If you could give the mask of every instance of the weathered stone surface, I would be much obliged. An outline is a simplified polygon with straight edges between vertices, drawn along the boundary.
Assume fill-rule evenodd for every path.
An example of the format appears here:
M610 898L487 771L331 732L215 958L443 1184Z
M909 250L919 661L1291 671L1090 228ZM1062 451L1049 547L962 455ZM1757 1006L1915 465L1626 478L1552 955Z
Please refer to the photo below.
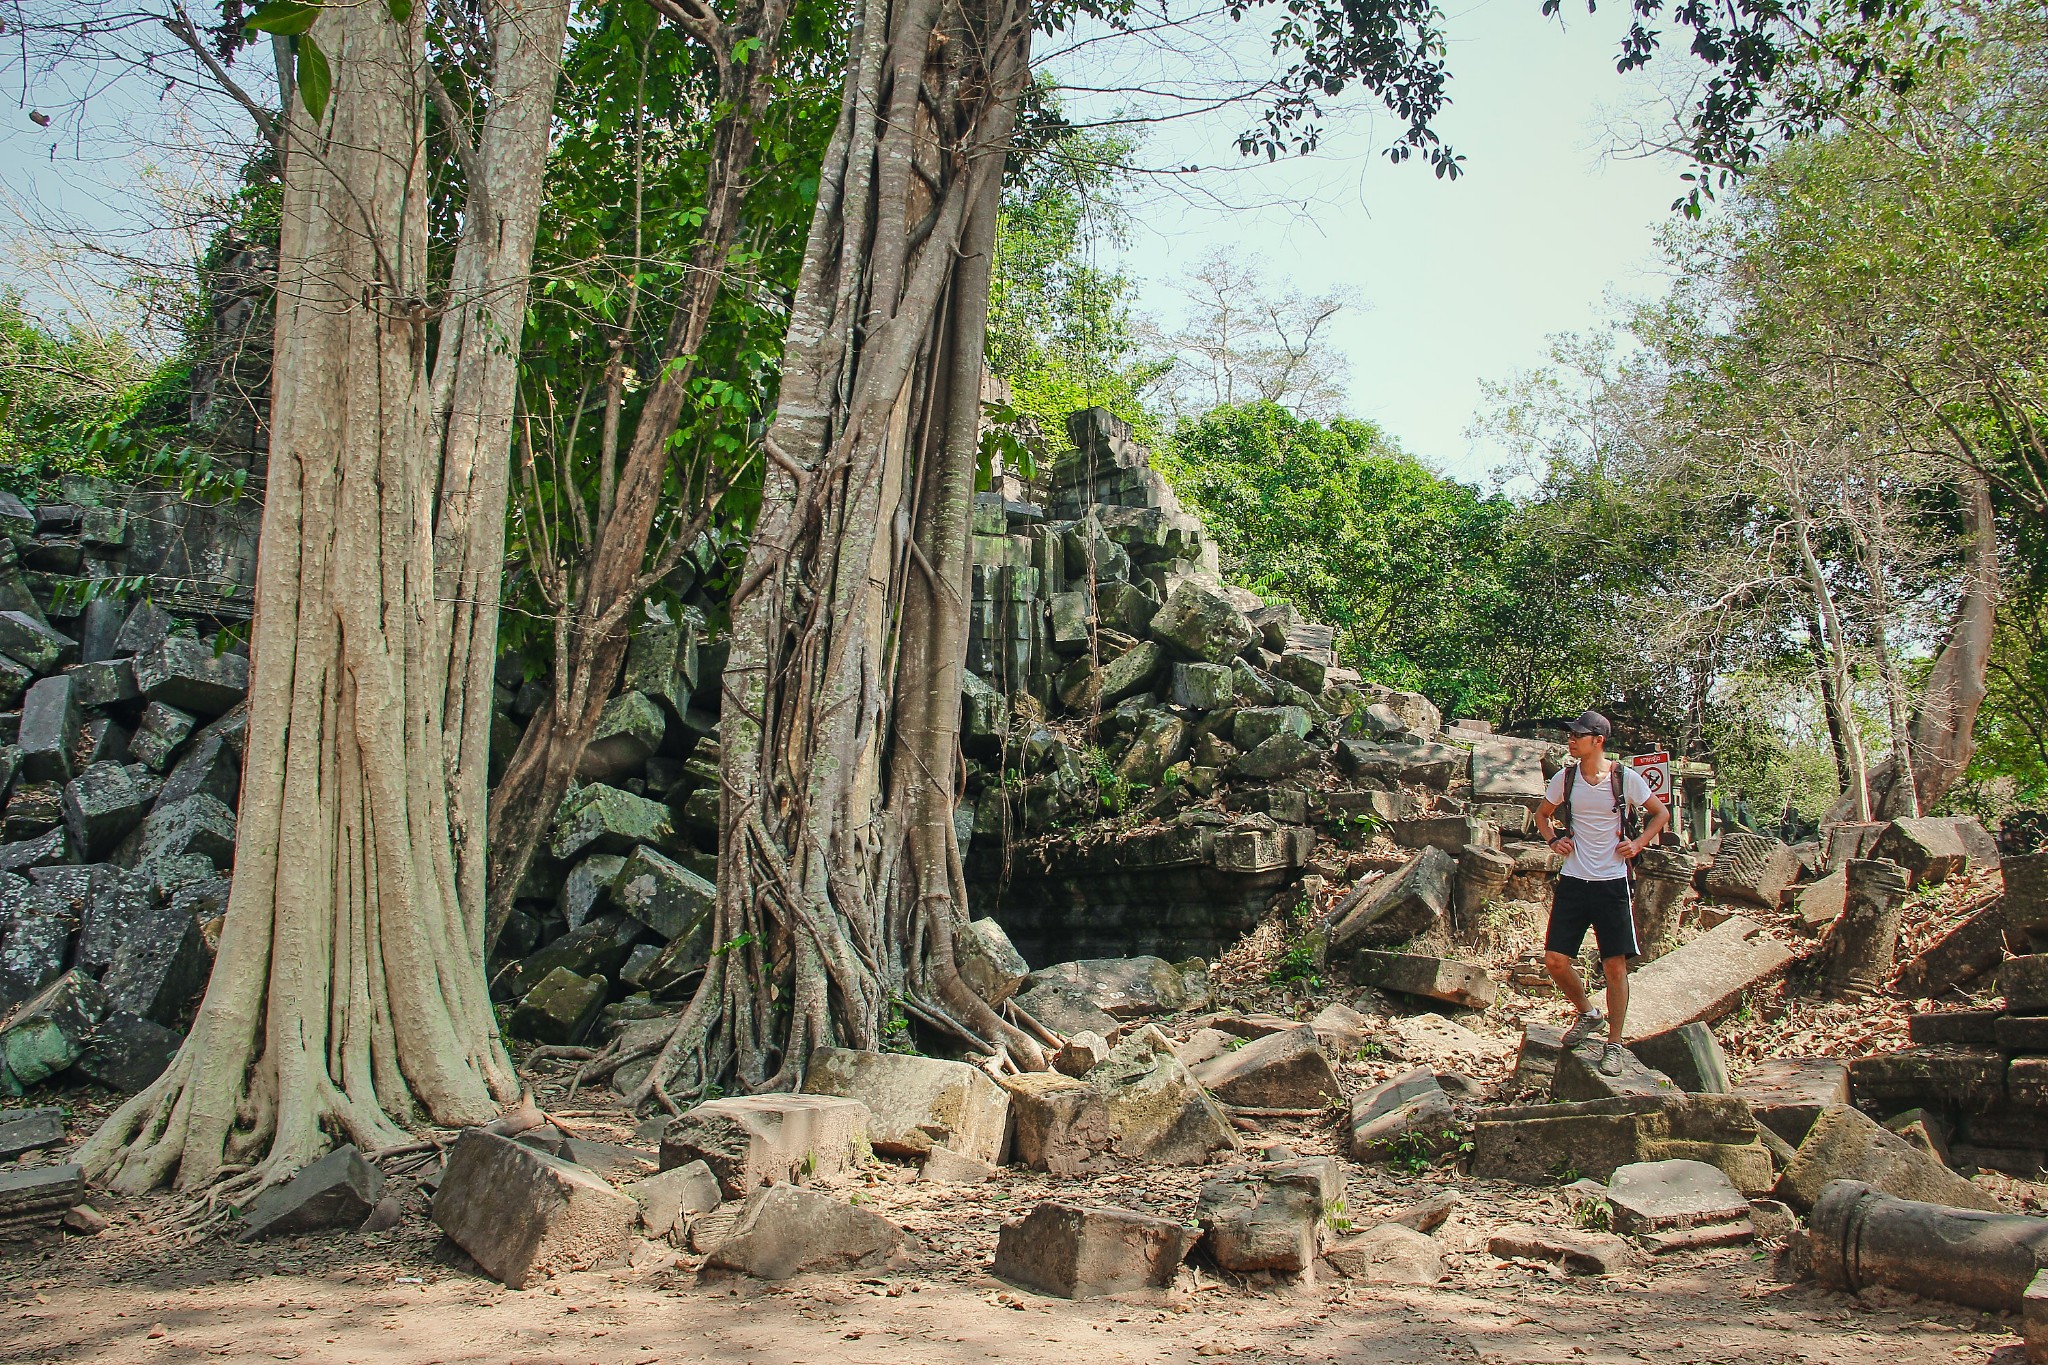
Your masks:
M1629 1268L1635 1257L1624 1239L1613 1234L1585 1233L1556 1228L1542 1228L1528 1224L1514 1224L1489 1236L1488 1253L1503 1259L1542 1261L1559 1264L1572 1273L1594 1275L1611 1275Z
M205 794L228 806L236 805L239 797L240 766L236 751L224 736L216 732L202 732L178 761L163 782L160 803L168 805L194 795Z
M963 932L956 935L954 947L957 966L965 983L990 1005L998 1005L1012 997L1030 973L1029 966L1014 947L1002 925L992 917L968 922Z
M1223 664L1177 663L1173 669L1170 697L1174 705L1197 711L1213 711L1229 706L1234 698L1235 682L1232 670Z
M786 1279L804 1272L880 1268L903 1255L905 1235L901 1228L871 1211L855 1207L817 1191L779 1183L751 1194L728 1235L717 1243L707 1262L707 1270L737 1272L768 1280Z
M1083 1030L1069 1036L1053 1056L1053 1068L1061 1074L1071 1077L1080 1077L1107 1058L1111 1048L1105 1037L1095 1031Z
M160 800L123 847L117 859L138 870L189 854L205 857L214 867L232 866L236 826L234 813L221 800L201 792L170 803Z
M1846 902L1847 880L1846 870L1837 868L1799 890L1795 903L1795 911L1802 927L1809 933L1816 935L1823 933L1840 918Z
M1914 1108L1887 1120L1882 1126L1906 1140L1945 1166L1952 1166L1948 1143L1951 1127L1943 1117L1924 1108Z
M133 660L134 678L142 695L204 718L224 714L243 699L247 692L249 659L233 652L215 653L211 647L193 636L169 635L152 648L137 654Z
M1444 1271L1442 1252L1435 1240L1422 1232L1389 1221L1337 1242L1326 1249L1323 1258L1348 1278L1364 1282L1409 1285L1432 1285L1442 1279Z
M1318 1230L1326 1205L1320 1177L1308 1172L1259 1167L1203 1183L1197 1197L1197 1221L1203 1232L1201 1251L1222 1270L1242 1274L1261 1272L1300 1274L1313 1267L1318 1250Z
M1746 1103L1757 1122L1794 1147L1803 1143L1815 1120L1825 1111L1850 1103L1848 1063L1833 1058L1777 1058L1760 1061L1733 1093Z
M1241 750L1249 750L1277 735L1286 734L1299 738L1308 735L1310 724L1307 712L1299 706L1278 706L1258 708L1240 708L1234 713L1231 737L1233 743Z
M384 1186L384 1175L351 1144L337 1148L284 1182L261 1192L242 1215L237 1233L244 1239L315 1232L331 1228L360 1226L376 1205Z
M11 841L28 839L44 833L62 822L62 785L54 782L32 782L25 778L15 783L5 809L4 821L0 821L0 837ZM18 774L20 750L9 745L8 753Z
M727 1199L742 1199L758 1186L791 1181L811 1175L829 1176L844 1172L868 1155L872 1116L864 1103L835 1096L778 1094L721 1098L698 1105L671 1121L661 1137L660 1164L665 1171L700 1159L710 1167Z
M1688 1160L1631 1163L1615 1170L1609 1181L1606 1196L1612 1210L1615 1231L1626 1234L1655 1232L1749 1219L1750 1203L1721 1170L1701 1162Z
M621 855L600 853L587 856L571 868L564 878L558 900L565 924L571 931L579 928L595 914L610 907L609 898L612 884L626 864L626 858Z
M1147 1025L1119 1044L1103 1063L1088 1073L1086 1080L1102 1089L1108 1106L1114 1150L1125 1157L1181 1165L1204 1164L1214 1151L1237 1148L1236 1134L1223 1113L1174 1054L1170 1041L1155 1027Z
M1637 1040L1628 1049L1647 1066L1667 1076L1681 1088L1692 1093L1727 1093L1732 1089L1726 1057L1712 1031L1705 1023L1695 1021L1664 1033Z
M1998 1015L1993 1024L1993 1043L2003 1051L2026 1054L2048 1054L2048 1015Z
M83 771L64 786L62 800L63 815L74 853L86 862L95 861L112 853L126 836L142 822L165 784L141 764L97 763Z
M1498 848L1501 831L1491 821L1467 814L1445 815L1415 816L1393 822L1387 832L1398 845L1413 849L1435 846L1456 859L1469 847Z
M607 700L576 773L580 781L615 782L638 774L648 759L661 747L668 719L661 705L646 692L627 690Z
M110 1006L167 1026L175 1024L206 985L213 961L194 918L173 905L165 904L137 916L116 949L101 981Z
M66 1140L62 1111L55 1108L44 1107L0 1112L0 1161L12 1160L28 1153L62 1145Z
M34 674L28 667L4 654L0 654L0 706L8 710L18 710L22 699L34 680Z
M2048 1365L2048 1269L2043 1269L2032 1280L2023 1295L2021 1311L2021 1330L2030 1365Z
M1209 997L1206 971L1193 964L1174 964L1153 956L1068 961L1032 972L1024 980L1028 990L1047 987L1077 995L1116 1019L1135 1019L1205 1006Z
M1858 1180L1895 1197L1965 1208L1997 1211L2000 1207L1993 1198L1904 1139L1886 1130L1854 1107L1843 1105L1828 1109L1819 1116L1779 1180L1775 1194L1801 1212L1811 1209L1830 1180Z
M685 1215L709 1212L721 1203L721 1193L717 1179L704 1161L694 1161L643 1178L626 1186L624 1192L638 1204L640 1224L645 1235L654 1238L667 1237Z
M1514 1088L1526 1094L1549 1096L1557 1065L1563 1054L1563 1030L1553 1025L1538 1023L1525 1025L1513 1075Z
M1853 1059L1849 1066L1851 1102L1874 1112L1890 1112L1924 1103L1936 1102L1962 1111L1982 1113L2000 1107L2004 1100L2005 1058L1990 1047L1931 1046L1910 1048Z
M171 616L162 608L149 600L145 599L137 602L129 612L114 640L113 649L116 656L130 656L154 649L169 633L173 624Z
M73 775L73 755L78 743L82 718L76 698L74 681L68 674L41 679L28 688L23 698L18 743L22 753L21 776L28 781L68 782Z
M102 707L134 700L139 696L129 661L122 659L108 659L97 662L83 663L68 671L73 680L78 704L83 707Z
M1893 861L1906 870L1913 886L1935 885L1962 873L1969 864L1969 855L1954 820L1934 817L1896 818L1879 835L1866 857Z
M1475 742L1469 759L1474 801L1505 801L1528 802L1541 801L1548 783L1543 770L1541 747L1534 744L1488 737Z
M1188 725L1181 718L1166 711L1148 711L1117 766L1117 776L1134 788L1152 789L1159 786L1167 769L1186 755L1189 742Z
M1159 644L1149 640L1139 642L1102 667L1100 685L1100 704L1106 708L1148 691L1166 661L1165 652Z
M932 1147L920 1165L918 1179L923 1183L967 1186L984 1183L995 1175L997 1168L992 1164L941 1145Z
M169 1064L183 1042L182 1034L126 1011L112 1011L93 1029L90 1044L75 1065L76 1070L90 1079L115 1090L132 1095L144 1089L158 1077Z
M1301 1027L1270 1034L1190 1068L1195 1079L1223 1103L1258 1108L1318 1108L1342 1097L1342 1086L1311 1028Z
M1296 736L1284 733L1270 737L1231 761L1230 768L1233 776L1256 781L1270 781L1299 772L1315 761L1318 752L1308 742Z
M1567 1172L1604 1180L1618 1167L1635 1161L1685 1157L1706 1161L1726 1171L1740 1188L1759 1183L1769 1187L1770 1155L1755 1139L1756 1127L1744 1105L1734 1096L1690 1095L1676 1091L1664 1096L1631 1096L1588 1102L1483 1110L1473 1130L1472 1173L1483 1178L1548 1184Z
M32 884L18 877L0 873L0 924L6 924L4 936L0 936L0 988L5 988L16 1001L35 993L62 974L79 927L81 905L62 888Z
M1361 949L1351 960L1351 972L1355 980L1395 993L1430 999L1469 1009L1485 1009L1494 1002L1498 991L1486 969L1474 964L1432 957Z
M1049 1201L1002 1225L992 1273L1007 1281L1057 1298L1080 1299L1171 1285L1195 1235L1171 1220L1112 1207L1088 1207Z
M37 867L70 862L68 832L60 827L41 835L0 846L0 872L18 872Z
M1353 1098L1350 1114L1350 1153L1356 1161L1381 1160L1397 1156L1433 1156L1455 1143L1450 1100L1431 1070L1418 1069L1362 1090Z
M581 926L556 939L521 960L502 969L492 983L493 999L507 1000L523 996L543 978L560 966L579 976L599 976L615 978L643 929L637 922L615 910L593 916Z
M1580 1102L1632 1095L1657 1096L1678 1091L1676 1083L1668 1076L1647 1066L1626 1046L1621 1051L1620 1064L1611 1076L1601 1068L1605 1038L1593 1038L1560 1055L1553 1078L1551 1096L1557 1102Z
M1224 594L1193 580L1180 583L1150 622L1150 636L1188 660L1218 664L1227 663L1258 637L1242 611Z
M1340 1059L1350 1056L1374 1031L1374 1021L1368 1016L1342 1003L1333 1003L1324 1007L1310 1022L1310 1027L1327 1052Z
M32 1225L55 1225L86 1196L86 1189L81 1166L68 1164L0 1171L0 1225L16 1228Z
M1371 881L1361 881L1333 910L1328 939L1333 954L1358 948L1398 945L1439 925L1448 911L1456 869L1455 861L1437 848L1424 848L1399 869Z
M564 799L553 826L551 853L564 862L587 852L625 855L642 843L669 848L674 830L669 807L618 788L595 783L577 788Z
M0 653L17 661L36 674L46 674L78 660L78 643L47 625L45 621L18 610L0 610Z
M1113 1139L1106 1095L1101 1089L1082 1080L1057 1073L1024 1073L1003 1078L1002 1085L1009 1095L1015 1160L1031 1169L1062 1177L1084 1175L1108 1168L1106 1156Z
M85 1052L95 1029L108 1012L105 995L97 982L80 971L65 972L17 1008L0 1031L0 1093L15 1094L73 1066Z
M837 1096L862 1102L871 1113L868 1137L876 1151L917 1157L938 1144L993 1164L1001 1161L1010 1108L1007 1093L982 1070L964 1063L920 1056L821 1047L812 1053L805 1079L805 1094Z
M1791 951L1754 922L1736 915L1698 938L1644 966L1632 976L1624 1037L1626 1043L1669 1031L1689 1022L1714 1022L1733 1009L1743 993L1784 968L1794 958Z
M549 1045L568 1045L581 1041L601 1014L610 987L602 975L581 976L564 966L556 966L538 980L514 1011L508 1026L513 1035Z
M1773 910L1778 907L1780 894L1794 883L1799 871L1798 857L1788 845L1767 836L1734 831L1723 836L1713 864L1704 881L1704 890L1709 897L1750 904Z
M2048 1014L2048 951L2008 959L1998 970L1997 984L2010 1012L2018 1014Z
M553 1275L586 1268L626 1253L638 1206L591 1171L528 1146L479 1129L469 1129L449 1151L446 1166L432 1204L432 1220L487 1273L516 1289Z
M667 941L693 935L707 941L717 896L715 885L651 847L641 844L628 856L612 884L610 894L613 905Z
M1994 971L2008 955L2012 932L2006 911L2006 901L1995 901L1962 921L1901 968L1893 984L1900 994L1912 999L1935 997L1955 987L1976 982L1983 974Z
M161 773L166 770L176 752L189 738L197 724L197 719L188 713L158 702L151 702L144 709L129 746L131 758L153 772Z
M1050 984L1030 986L1014 998L1017 1007L1054 1033L1070 1036L1084 1031L1104 1035L1116 1031L1122 1021L1104 1011L1080 992Z

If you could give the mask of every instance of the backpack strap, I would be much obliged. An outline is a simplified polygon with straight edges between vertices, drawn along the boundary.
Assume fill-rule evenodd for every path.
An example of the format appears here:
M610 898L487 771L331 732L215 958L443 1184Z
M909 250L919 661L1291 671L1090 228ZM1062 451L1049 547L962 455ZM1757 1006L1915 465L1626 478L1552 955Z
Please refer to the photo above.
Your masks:
M1564 768L1564 786L1558 812L1564 817L1559 822L1567 838L1572 836L1572 795L1578 766L1575 760Z
M1624 787L1624 778L1621 764L1617 761L1611 767L1611 786L1614 804L1613 809L1619 813L1625 813L1626 801Z

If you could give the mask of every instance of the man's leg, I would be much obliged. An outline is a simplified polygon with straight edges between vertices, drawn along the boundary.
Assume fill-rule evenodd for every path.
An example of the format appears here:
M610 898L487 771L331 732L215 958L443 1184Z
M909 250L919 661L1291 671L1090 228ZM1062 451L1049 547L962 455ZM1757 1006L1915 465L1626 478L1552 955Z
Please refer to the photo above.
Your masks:
M1610 1042L1617 1045L1622 1042L1624 1021L1629 1003L1629 981L1628 958L1623 955L1603 958L1603 969L1607 985L1606 998Z
M1545 965L1551 977L1579 1015L1590 1013L1590 1002L1576 966L1575 959L1557 951L1545 951Z

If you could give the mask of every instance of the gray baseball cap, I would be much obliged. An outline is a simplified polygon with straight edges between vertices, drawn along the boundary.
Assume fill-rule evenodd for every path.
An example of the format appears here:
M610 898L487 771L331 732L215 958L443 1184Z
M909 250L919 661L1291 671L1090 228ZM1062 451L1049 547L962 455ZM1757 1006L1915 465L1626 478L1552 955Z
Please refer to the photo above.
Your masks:
M1569 733L1576 735L1597 735L1603 737L1611 737L1612 733L1611 723L1604 715L1592 710L1587 710L1567 724L1566 728Z

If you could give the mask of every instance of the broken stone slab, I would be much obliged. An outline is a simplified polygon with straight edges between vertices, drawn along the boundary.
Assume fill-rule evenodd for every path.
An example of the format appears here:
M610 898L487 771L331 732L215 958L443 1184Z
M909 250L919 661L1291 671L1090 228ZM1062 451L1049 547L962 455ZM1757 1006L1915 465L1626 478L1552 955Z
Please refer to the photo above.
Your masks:
M1082 1077L1107 1057L1112 1048L1105 1037L1095 1031L1083 1030L1069 1036L1053 1056L1052 1061L1054 1070L1068 1077Z
M80 737L72 756L72 767L74 773L98 763L106 762L123 763L128 760L128 731L112 719L103 715L89 716L80 727Z
M73 681L77 703L88 708L104 707L134 700L139 697L130 662L124 659L109 659L97 662L80 663L67 671Z
M718 1181L708 1165L700 1160L647 1176L626 1186L624 1191L639 1206L639 1221L646 1236L659 1239L668 1236L685 1215L704 1213L717 1208L722 1201Z
M378 1203L384 1184L384 1174L351 1144L339 1147L282 1183L261 1192L242 1215L237 1235L246 1240L315 1232L331 1228L360 1226Z
M1815 1208L1825 1186L1835 1180L1856 1180L1895 1197L1975 1209L1999 1210L1998 1202L1963 1177L1950 1170L1900 1136L1886 1130L1856 1108L1844 1105L1828 1109L1818 1118L1779 1180L1775 1195L1802 1212Z
M1001 1083L1009 1095L1014 1159L1028 1168L1063 1178L1099 1172L1111 1164L1105 1156L1114 1141L1107 1099L1103 1090L1073 1076L1041 1071L1003 1077Z
M194 636L169 635L152 647L133 656L134 678L141 695L202 717L218 717L240 703L247 694L249 659L234 652L218 652Z
M126 1011L111 1011L92 1032L90 1044L75 1065L77 1072L102 1085L127 1094L139 1093L158 1078L176 1055L183 1041L183 1034Z
M1203 1232L1200 1250L1222 1270L1240 1274L1263 1272L1296 1275L1309 1271L1317 1258L1319 1227L1326 1206L1322 1182L1316 1174L1264 1167L1204 1182L1197 1195L1197 1221Z
M1337 743L1336 756L1340 767L1355 777L1425 786L1442 792L1469 764L1469 753L1455 746L1433 742L1411 745L1380 745L1353 739L1343 739Z
M1398 1157L1433 1157L1457 1143L1450 1100L1431 1069L1415 1070L1360 1091L1351 1101L1349 1150L1354 1160L1363 1162Z
M130 757L153 772L164 773L179 749L190 737L197 725L197 719L188 713L158 702L151 702L144 708L136 729L130 740Z
M1448 912L1457 866L1452 857L1433 847L1423 849L1399 869L1353 887L1332 913L1328 941L1331 952L1348 952L1357 948L1399 945L1440 925Z
M580 927L603 908L609 908L608 899L611 887L626 863L625 856L612 854L593 854L581 859L564 877L558 900L565 924L572 931Z
M1245 1045L1250 1039L1209 1027L1196 1029L1186 1040L1176 1044L1176 1054L1185 1065L1194 1068Z
M666 732L667 716L655 698L642 691L626 690L607 700L576 772L581 781L615 782L639 774L646 762L660 748Z
M706 949L717 896L715 885L653 848L641 844L625 859L610 888L611 903L667 941L687 936L705 939Z
M62 1145L66 1140L62 1110L43 1106L39 1108L0 1112L0 1161L12 1160L28 1153Z
M553 1275L586 1268L626 1254L639 1207L593 1172L497 1134L474 1128L465 1131L449 1151L439 1188L433 1194L431 1219L487 1273L514 1289Z
M919 1167L918 1181L924 1183L967 1186L984 1183L995 1175L997 1169L993 1164L942 1146L933 1146Z
M24 665L4 654L0 654L0 706L10 711L18 711L23 697L33 683L35 675Z
M203 731L180 758L163 782L159 803L169 805L203 793L230 808L239 802L240 764L235 748L218 732Z
M1219 710L1230 706L1234 698L1235 682L1233 671L1223 664L1178 663L1174 665L1170 697L1174 705L1202 712Z
M1733 1094L1744 1101L1758 1123L1795 1147L1803 1143L1815 1120L1825 1111L1850 1103L1849 1064L1834 1058L1776 1058L1760 1061Z
M1997 900L1959 923L1901 968L1893 984L1900 994L1912 1000L1941 995L1958 986L1967 986L1990 972L1994 972L2012 951L2013 934L2003 900Z
M33 868L71 862L71 856L67 831L60 827L39 836L11 843L0 845L0 872L21 872Z
M1109 1110L1114 1150L1127 1158L1179 1165L1204 1165L1214 1152L1238 1147L1235 1131L1218 1106L1174 1054L1170 1040L1155 1027L1147 1025L1119 1044L1102 1064L1090 1071L1085 1079L1102 1090Z
M1684 1090L1694 1093L1729 1093L1732 1088L1726 1057L1709 1025L1696 1021L1667 1032L1638 1040L1628 1049L1647 1066L1667 1076Z
M1187 724L1179 717L1164 711L1150 711L1145 713L1137 732L1117 765L1116 776L1133 787L1150 789L1160 785L1167 769L1186 754L1189 741Z
M2010 958L1998 968L1997 984L2010 1012L2016 1014L2048 1014L2048 952Z
M1124 1022L1104 1011L1079 992L1054 985L1030 986L1014 998L1013 1005L1055 1034L1071 1036L1086 1032L1100 1036L1115 1032Z
M1713 1023L1734 1009L1743 994L1791 963L1794 953L1754 922L1737 915L1690 942L1644 966L1631 977L1624 1043L1667 1032L1693 1021Z
M195 919L172 903L153 907L132 921L101 980L110 1009L127 1011L168 1027L176 1023L207 984L213 962Z
M1470 761L1473 800L1529 803L1543 800L1547 786L1540 745L1488 737L1473 743Z
M106 997L96 980L74 969L62 975L17 1008L0 1029L0 1093L17 1094L76 1063L89 1046L95 1029L108 1012Z
M75 901L60 888L24 883L17 878L1 884L5 889L0 898L9 913L4 917L11 920L0 940L0 978L12 986L18 998L40 991L63 974L79 925L81 911Z
M145 599L137 602L129 612L113 642L114 653L118 656L130 656L154 649L169 633L174 623L168 613L151 601Z
M1969 865L1969 854L1955 820L1933 817L1901 817L1890 822L1875 841L1866 857L1875 860L1890 860L1906 870L1912 886L1938 885L1963 872Z
M701 1160L710 1167L727 1199L743 1199L758 1187L815 1175L827 1177L843 1173L868 1156L871 1115L865 1104L849 1099L812 1093L725 1097L697 1105L671 1121L662 1136L659 1161L663 1171Z
M996 1165L1002 1160L1010 1104L1005 1090L979 1068L955 1061L911 1055L826 1047L813 1050L805 1076L804 1093L857 1100L871 1112L868 1137L876 1151L900 1156L920 1156L938 1145Z
M550 1045L570 1045L581 1041L595 1024L604 1007L609 991L609 983L603 975L580 976L565 966L556 966L543 976L521 1000L507 1026L515 1036Z
M2005 1100L2006 1059L1992 1047L1931 1046L1910 1048L1853 1059L1849 1066L1851 1102L1874 1112L1892 1112L1931 1101L1964 1112L1985 1113L2000 1107Z
M1659 1255L1682 1251L1700 1250L1752 1242L1757 1236L1756 1226L1750 1217L1669 1230L1637 1234L1637 1242L1648 1252Z
M78 660L78 644L39 618L18 610L0 610L0 652L38 675L49 674Z
M565 797L553 823L550 850L555 858L567 862L587 852L625 855L642 843L662 848L671 847L674 831L670 807L616 787L593 782L576 789Z
M1032 972L1024 979L1027 990L1049 987L1079 996L1115 1019L1127 1020L1206 1007L1209 997L1206 968L1193 959L1187 964L1173 964L1152 955L1127 958L1095 959L1065 962Z
M1013 945L1001 924L991 916L968 922L954 938L955 962L963 980L984 1001L994 1007L1011 998L1029 975L1029 966Z
M1319 1108L1342 1097L1342 1086L1311 1028L1299 1027L1272 1033L1190 1068L1195 1080L1223 1103L1254 1108Z
M1653 1233L1749 1219L1750 1203L1721 1170L1701 1162L1683 1159L1633 1163L1618 1168L1609 1179L1606 1196L1612 1211L1614 1230L1624 1234Z
M1756 1141L1756 1124L1735 1096L1692 1095L1676 1090L1670 1094L1483 1110L1473 1130L1472 1174L1481 1178L1547 1185L1566 1172L1602 1180L1629 1162L1683 1157L1705 1161L1727 1172L1739 1189L1767 1191L1773 1178L1769 1152Z
M72 848L79 858L89 862L110 856L131 831L140 825L163 790L165 783L142 764L123 765L109 762L91 765L63 787L62 809Z
M13 784L13 790L5 809L4 821L0 821L0 837L9 840L27 839L44 833L62 823L62 786L53 782L32 782L24 779ZM19 774L19 749L9 746L7 751L15 771L9 777Z
M1399 1041L1399 1052L1405 1059L1436 1064L1478 1058L1493 1058L1505 1050L1500 1045L1455 1022L1433 1012L1394 1019L1389 1024Z
M522 997L555 968L562 967L579 976L616 977L644 929L635 921L616 910L594 915L578 928L553 940L528 956L501 969L492 982L492 998L503 1001Z
M1051 1296L1077 1300L1171 1285L1197 1233L1170 1220L1115 1207L1087 1206L1051 1201L1001 1225L992 1273L1005 1281Z
M1318 751L1306 741L1296 736L1283 733L1270 737L1251 749L1238 755L1230 764L1231 773L1236 777L1256 781L1269 781L1288 776L1304 769L1316 760Z
M1152 637L1189 661L1226 664L1258 637L1245 615L1226 594L1189 579L1177 586L1153 618L1149 628Z
M1953 1168L1949 1147L1950 1125L1940 1115L1923 1108L1915 1108L1889 1118L1883 1126L1889 1131L1895 1133L1944 1165Z
M1795 883L1800 867L1797 854L1780 840L1759 834L1732 832L1723 836L1702 887L1709 897L1777 910L1781 893Z
M2048 1264L2048 1219L1954 1207L1890 1196L1862 1182L1846 1180L1829 1184L1809 1221L1808 1250L1812 1275L1823 1287L1853 1294L1876 1284L1919 1296L2005 1313L2031 1312L2027 1299Z
M1839 919L1846 904L1847 876L1845 868L1837 868L1799 890L1795 903L1795 912L1802 927L1809 933L1817 936L1825 932Z
M1634 1263L1634 1254L1625 1239L1612 1234L1588 1233L1516 1223L1501 1229L1489 1237L1487 1248L1490 1254L1505 1260L1528 1260L1559 1264L1572 1273L1590 1275L1612 1275L1628 1269Z
M779 1183L751 1194L729 1232L709 1255L706 1270L736 1272L767 1280L783 1280L808 1271L879 1269L901 1259L906 1248L903 1229L872 1211L857 1208L818 1191Z
M1612 1075L1602 1068L1604 1040L1590 1039L1561 1054L1553 1078L1551 1096L1557 1102L1581 1102L1628 1096L1659 1096L1675 1092L1680 1089L1669 1076L1646 1065L1627 1046L1620 1049L1619 1065Z
M1563 1054L1563 1029L1539 1022L1525 1025L1512 1079L1516 1090L1526 1094L1549 1095L1557 1065Z
M1430 1235L1389 1221L1339 1241L1324 1250L1323 1258L1345 1276L1362 1282L1421 1286L1436 1284L1444 1274L1442 1250Z
M1148 691L1166 661L1165 652L1159 644L1149 640L1139 642L1103 666L1100 672L1099 703L1106 708Z
M1310 1027L1327 1052L1336 1057L1344 1058L1361 1046L1374 1030L1374 1022L1370 1017L1344 1004L1332 1003L1321 1010L1310 1023Z
M1249 750L1281 733L1303 739L1309 733L1310 723L1306 710L1298 706L1277 706L1273 707L1248 707L1236 709L1232 722L1231 741L1241 750Z
M1467 1009L1484 1009L1492 1006L1498 990L1486 969L1475 964L1434 957L1362 949L1351 958L1351 973L1357 981L1394 993L1435 1000Z
M236 825L234 813L218 798L201 792L170 803L160 800L115 856L115 861L138 870L188 855L203 856L214 868L232 866Z
M77 747L83 718L76 697L74 680L69 674L43 678L28 688L22 700L21 717L17 741L22 753L20 772L23 780L67 783L73 775L73 754Z
M57 1223L73 1207L85 1198L86 1190L82 1168L74 1163L54 1166L23 1168L0 1172L0 1230Z

